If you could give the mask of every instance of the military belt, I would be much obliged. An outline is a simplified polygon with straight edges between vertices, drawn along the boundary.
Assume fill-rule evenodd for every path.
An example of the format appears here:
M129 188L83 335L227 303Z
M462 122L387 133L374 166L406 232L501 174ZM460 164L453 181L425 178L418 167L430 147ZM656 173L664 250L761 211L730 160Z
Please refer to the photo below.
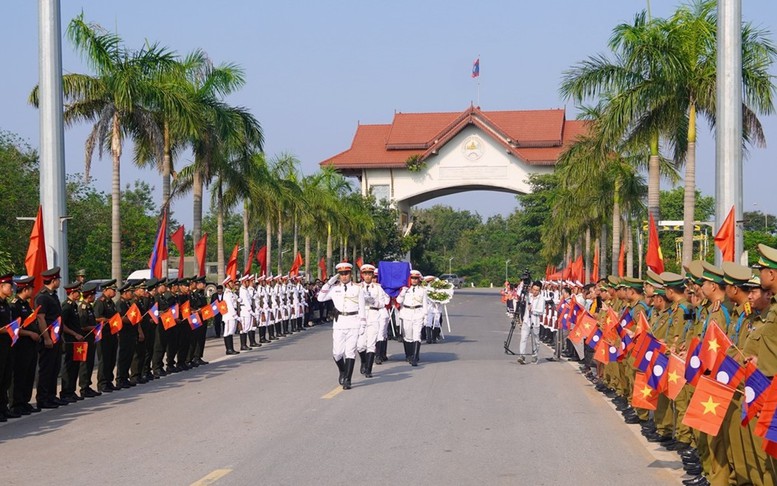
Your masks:
M420 305L416 306L404 306L405 308L410 309L415 309L423 307Z

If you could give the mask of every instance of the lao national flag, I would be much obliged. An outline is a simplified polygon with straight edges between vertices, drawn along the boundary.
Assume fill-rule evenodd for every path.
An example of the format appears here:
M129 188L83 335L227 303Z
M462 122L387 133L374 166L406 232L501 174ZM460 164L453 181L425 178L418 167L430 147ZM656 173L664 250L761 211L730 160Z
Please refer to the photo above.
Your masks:
M742 405L742 425L746 426L752 418L756 416L763 406L764 398L764 393L769 387L771 382L752 362L748 362L745 368L745 384L744 393L745 399Z
M665 355L660 353L655 355L647 382L648 385L655 390L662 392L666 387L666 373L668 366L669 358Z
M640 344L639 348L635 348L635 367L644 373L647 371L657 351L659 352L663 347L661 343L650 334L645 334L640 340Z
M154 304L148 312L148 313L155 324L159 324L159 310L158 303L154 303Z
M174 319L178 319L179 317L179 308L178 304L174 304L169 310L171 313Z
M217 303L219 312L223 315L227 314L228 310L228 306L226 302L227 301L222 300Z
M49 327L50 333L50 337L53 344L55 344L59 342L61 335L61 317L57 317L57 318Z
M608 348L608 356L609 362L616 362L620 356L620 352L619 347L614 344L609 344L607 350Z
M628 310L623 313L619 322L619 325L621 329L628 329L631 325L633 321L633 318L630 312Z
M602 338L602 330L596 329L586 340L586 345L588 345L590 349L595 349Z
M205 306L201 310L201 315L203 320L207 320L212 318L219 312L217 303L215 302Z
M777 442L777 417L775 413L777 410L777 388L776 381L774 379L770 385L762 395L763 399L763 403L755 429L755 434L763 438L773 442Z
M97 323L93 332L94 332L94 340L95 344L101 341L102 337L103 325L103 323Z
M479 56L474 62L472 69L472 78L476 78L479 77L480 71L480 67Z
M194 312L189 315L188 319L191 329L194 330L202 326L202 322L200 317L198 313Z
M73 342L73 362L87 362L87 356L88 342Z
M568 321L571 325L575 325L577 323L577 319L580 311L584 310L577 301L573 299L571 308L568 317Z
M685 379L689 383L695 386L702 372L702 364L699 355L702 345L698 338L694 337L690 347L691 353L687 356L686 361Z
M711 376L720 383L735 389L744 377L744 369L734 359L727 355L716 365L716 366L711 372Z
M10 323L6 328L6 330L12 340L11 345L12 346L17 342L19 335L20 326L21 322L21 318L17 318L17 319Z
M632 338L628 334L624 334L621 340L620 350L619 355L619 361L622 361L627 355L630 350L634 345Z

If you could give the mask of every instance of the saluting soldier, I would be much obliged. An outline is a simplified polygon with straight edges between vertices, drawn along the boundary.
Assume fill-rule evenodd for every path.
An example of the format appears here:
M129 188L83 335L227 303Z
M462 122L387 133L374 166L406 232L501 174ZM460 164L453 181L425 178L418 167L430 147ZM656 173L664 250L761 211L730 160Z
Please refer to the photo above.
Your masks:
M60 398L71 403L84 399L76 394L76 388L80 366L80 362L74 360L74 344L84 340L84 332L81 327L78 312L78 301L81 295L81 283L77 281L63 286L67 295L66 299L62 304L62 325L64 345L65 346L64 353L65 358L62 373L62 385L60 393Z
M95 334L97 326L97 322L94 310L94 306L97 288L97 283L86 283L81 290L81 299L78 309L81 329L86 332L84 341L87 345L87 353L86 360L80 363L79 370L79 383L80 395L85 398L89 398L102 395L102 393L91 388L96 353ZM110 332L105 328L106 333Z
M27 328L22 327L19 332L19 339L12 349L13 355L13 387L11 408L12 412L22 415L39 412L40 408L30 404L35 377L37 356L37 344L40 340L40 334L36 331L37 325L33 324ZM17 292L10 304L12 320L21 319L22 324L32 313L32 309L29 304L33 291L34 276L30 276L16 281Z
M67 401L60 400L56 395L57 385L57 378L59 374L61 361L61 340L54 344L50 335L50 328L62 314L61 304L57 296L57 291L61 282L60 267L54 267L41 273L43 287L35 299L35 305L40 307L38 318L38 330L42 338L38 345L38 381L36 397L38 407L51 409L66 405Z
M117 314L116 304L113 299L116 295L116 280L114 279L103 285L103 292L99 299L95 302L94 310L95 318L98 323L102 323L103 327L102 338L98 344L97 349L97 356L99 361L98 372L98 391L105 393L109 393L119 389L113 385L118 349L118 337L110 331L110 319Z
M11 322L12 315L10 306L6 300L13 295L13 273L10 273L0 276L0 422L4 422L9 418L19 418L21 415L10 410L8 406L8 393L11 385L12 377L12 339L5 329Z

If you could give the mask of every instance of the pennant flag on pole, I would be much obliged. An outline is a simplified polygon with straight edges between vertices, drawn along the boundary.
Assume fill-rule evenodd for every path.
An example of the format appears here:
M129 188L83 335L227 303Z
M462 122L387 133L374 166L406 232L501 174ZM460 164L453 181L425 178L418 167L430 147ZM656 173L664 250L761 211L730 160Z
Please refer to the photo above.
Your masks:
M637 372L635 375L633 387L632 406L648 410L656 410L657 408L658 397L659 393L647 385L647 377L645 373L641 372Z
M294 259L289 273L291 277L292 276L298 276L299 274L299 268L304 264L303 259L300 252L297 252Z
M254 240L251 245L249 253L243 275L247 275L251 273L251 269L256 252L256 240Z
M182 224L176 231L171 234L170 238L176 247L179 254L178 274L178 278L184 278L184 262L185 240L184 227Z
M33 295L37 295L43 286L43 280L40 274L48 268L47 261L42 214L42 207L39 206L37 215L31 232L28 249L25 259L25 266L28 275L34 277Z
M167 211L165 210L162 215L152 253L148 263L150 271L152 277L158 279L163 277L163 265L166 261L168 257L167 244Z
M207 249L207 240L209 234L205 233L196 244L194 249L196 262L197 262L198 274L199 277L205 276L206 272L205 269Z
M765 393L771 383L768 377L761 372L752 362L747 362L745 369L745 377L744 400L742 404L742 418L741 422L742 426L746 426L760 411L763 405Z
M11 347L18 341L21 320L22 319L18 318L12 322L5 327L7 332L11 339Z
M660 246L660 242L655 222L652 213L649 216L649 223L648 244L646 258L645 260L647 267L656 273L659 274L664 272L664 260Z
M36 322L38 314L40 309L40 305L38 305L28 317L24 319L22 326L22 328L26 328L34 322Z
M72 354L74 362L87 362L87 356L88 342L74 342L73 345L73 354Z
M683 424L713 436L717 435L734 393L734 390L705 376L701 376L689 404L682 422Z
M226 273L233 281L237 281L237 261L239 246L236 244L231 254L226 266Z
M675 400L681 391L686 382L684 375L685 367L685 363L676 354L670 354L669 361L667 368L667 390L666 395L671 400Z
M359 270L363 264L363 259L360 255L356 260L356 270Z
M109 329L112 335L117 334L123 327L123 322L121 316L117 313L112 316L109 320Z
M321 276L322 280L326 281L328 279L326 263L325 257L321 257L318 264L319 269L321 273Z
M267 275L267 248L264 244L258 251L256 257L258 262L260 266L260 271L261 275Z
M474 61L472 69L472 78L476 78L479 77L480 73L480 64L479 57Z
M723 261L733 262L735 255L735 208L733 205L732 207L714 238L715 245L720 249L722 255Z
M61 317L57 317L52 323L49 327L50 333L50 337L53 344L55 344L59 342L61 335Z

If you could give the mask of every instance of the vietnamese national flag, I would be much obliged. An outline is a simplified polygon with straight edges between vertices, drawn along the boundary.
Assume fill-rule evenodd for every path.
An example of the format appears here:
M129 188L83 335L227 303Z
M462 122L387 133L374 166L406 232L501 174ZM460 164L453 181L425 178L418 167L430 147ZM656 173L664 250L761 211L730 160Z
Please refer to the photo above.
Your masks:
M215 302L204 306L201 310L201 316L203 320L208 320L213 318L219 311L217 303Z
M304 262L300 252L297 252L293 261L289 274L291 276L298 276L300 267L304 264Z
M666 383L667 387L666 395L671 400L675 400L681 391L686 382L684 375L685 373L685 363L679 357L674 354L670 354L666 373L667 379Z
M251 269L255 255L256 251L256 240L254 240L251 245L249 253L244 270L243 275L247 275L251 273ZM187 317L189 316L184 316Z
M583 311L583 312L579 319L577 324L576 329L580 328L582 337L587 339L590 336L597 330L597 321L588 311Z
M149 260L149 268L152 277L158 279L163 277L163 265L166 261L168 257L167 244L167 210L164 210L159 225L155 242L152 253Z
M701 351L702 344L697 337L694 337L689 348L690 353L686 358L685 380L689 383L695 386L702 372L702 363L699 357L700 349Z
M160 318L161 318L164 330L168 330L176 325L176 321L175 317L170 309L169 310L161 314Z
M660 245L660 242L655 222L652 213L649 216L649 227L647 253L645 259L647 267L656 273L659 274L664 272L664 261Z
M194 330L202 326L202 322L201 318L197 312L195 311L189 315L187 319L188 319L191 329Z
M38 305L28 317L24 319L22 326L22 328L26 328L34 322L36 322L38 314L40 309L40 305Z
M612 308L608 308L603 326L603 334L606 339L611 340L615 340L618 336L617 325L618 327L619 320L618 316Z
M239 245L236 244L228 260L226 267L226 275L230 277L233 281L237 281L237 258L239 249Z
M158 303L155 302L154 304L148 312L148 313L155 324L159 324L159 308Z
M632 406L636 408L640 408L648 410L656 410L657 408L658 397L659 393L650 387L647 383L647 377L645 373L641 372L637 372L635 375L633 387Z
M223 315L226 315L228 312L228 306L226 302L227 301L222 300L217 303L219 312Z
M722 360L726 352L732 345L732 343L724 331L723 331L713 319L709 324L703 338L701 349L699 353L699 357L705 370L710 370L716 367L719 360Z
M360 269L363 264L363 259L360 255L356 260L356 268L357 270Z
M648 386L659 392L663 392L667 386L667 371L669 359L666 355L660 353L655 355L652 366L650 368L650 374L647 381Z
M259 250L256 255L257 261L260 266L260 275L267 275L267 248L264 244Z
M7 332L11 339L11 347L18 341L21 320L22 319L18 318L12 322L5 327L6 332Z
M318 267L321 273L321 276L322 280L326 281L328 277L325 257L321 257L320 261L319 259Z
M61 317L57 317L52 323L49 327L50 333L50 337L53 344L59 342L61 335Z
M128 310L124 317L126 317L130 323L134 326L138 324L142 319L143 316L140 311L136 303L133 303Z
M609 350L610 346L604 339L600 339L597 343L594 352L594 359L602 364L606 364L610 362L610 354Z
M103 323L97 323L93 332L94 332L94 340L95 344L101 341L102 337Z
M720 250L722 255L723 261L733 262L735 258L735 208L733 205L732 207L714 238L714 243Z
M736 389L744 377L745 375L745 369L741 367L736 360L725 354L724 358L718 362L716 366L711 371L710 376L720 383Z
M644 334L650 332L650 325L646 317L646 313L642 312L639 315L636 326L635 335L635 339Z
M34 277L33 296L37 295L43 286L41 273L48 268L44 232L42 212L42 207L39 206L37 215L31 232L28 249L25 259L25 266L28 275Z
M188 319L192 313L190 305L190 301L186 300L182 305L181 303L180 309L181 315L183 319Z
M752 362L748 362L745 367L745 382L744 395L745 399L742 404L742 426L746 426L760 411L764 402L765 393L771 384L771 382Z
M87 362L87 356L88 342L73 342L73 347L72 360L75 362Z
M112 316L108 321L109 325L109 329L112 335L114 335L121 331L123 327L123 322L121 316L117 313Z
M195 245L194 250L198 270L197 274L199 277L205 276L206 272L205 270L207 250L207 241L208 235L206 232Z
M701 376L694 392L683 419L682 423L690 427L713 436L717 436L735 390L705 376Z

